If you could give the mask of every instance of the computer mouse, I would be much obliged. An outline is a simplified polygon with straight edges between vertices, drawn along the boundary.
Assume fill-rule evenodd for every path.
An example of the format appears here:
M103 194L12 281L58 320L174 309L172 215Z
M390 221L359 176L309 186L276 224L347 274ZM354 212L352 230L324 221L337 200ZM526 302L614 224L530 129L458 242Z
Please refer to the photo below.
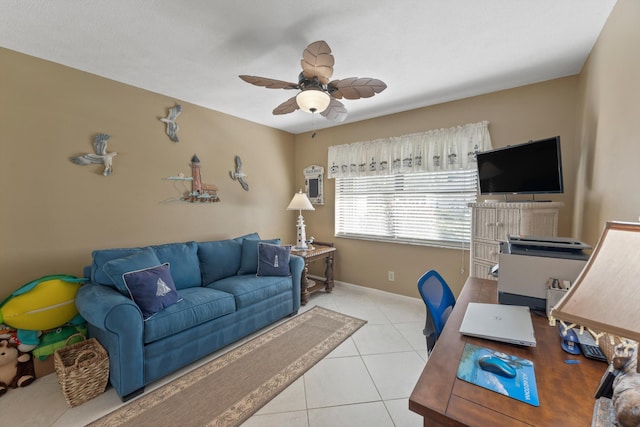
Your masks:
M502 376L506 378L514 378L516 375L516 370L506 362L499 358L489 354L487 354L478 358L478 363L481 369Z

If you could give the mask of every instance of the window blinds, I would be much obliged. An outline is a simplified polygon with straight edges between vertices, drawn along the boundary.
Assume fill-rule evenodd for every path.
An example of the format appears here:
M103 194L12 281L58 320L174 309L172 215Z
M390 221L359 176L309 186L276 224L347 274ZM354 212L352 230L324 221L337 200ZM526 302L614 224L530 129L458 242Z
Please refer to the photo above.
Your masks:
M404 243L427 244L442 246L460 247L461 243L468 243L470 239L471 212L467 205L476 201L477 189L477 174L475 170L453 170L451 171L402 174L379 176L353 177L336 178L335 231L336 236L369 239Z

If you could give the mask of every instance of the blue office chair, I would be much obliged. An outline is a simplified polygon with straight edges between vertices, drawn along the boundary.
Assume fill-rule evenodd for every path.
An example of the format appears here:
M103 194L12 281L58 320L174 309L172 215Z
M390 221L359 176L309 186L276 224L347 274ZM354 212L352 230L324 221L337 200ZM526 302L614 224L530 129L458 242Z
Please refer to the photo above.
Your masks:
M420 277L417 283L418 289L427 308L427 315L424 332L427 344L427 354L430 354L445 325L448 318L455 305L455 297L446 282L439 273L434 270L429 270Z

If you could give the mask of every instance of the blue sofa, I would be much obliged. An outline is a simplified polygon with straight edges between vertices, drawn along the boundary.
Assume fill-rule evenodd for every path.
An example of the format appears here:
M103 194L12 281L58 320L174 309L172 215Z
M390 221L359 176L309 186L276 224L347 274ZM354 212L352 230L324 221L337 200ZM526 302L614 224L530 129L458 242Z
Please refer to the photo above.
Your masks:
M77 308L88 324L88 335L97 339L108 351L110 368L109 381L124 402L142 393L146 385L284 317L296 314L300 306L300 280L305 261L300 257L290 254L289 263L290 276L260 276L256 275L258 259L257 246L261 240L256 232L239 238L204 242L187 242L135 248L108 249L93 251L92 265L85 267L85 276L91 280L79 289L76 299ZM124 273L152 268L157 262L161 264L168 263L179 300L146 319L124 284ZM280 243L277 239L263 242Z

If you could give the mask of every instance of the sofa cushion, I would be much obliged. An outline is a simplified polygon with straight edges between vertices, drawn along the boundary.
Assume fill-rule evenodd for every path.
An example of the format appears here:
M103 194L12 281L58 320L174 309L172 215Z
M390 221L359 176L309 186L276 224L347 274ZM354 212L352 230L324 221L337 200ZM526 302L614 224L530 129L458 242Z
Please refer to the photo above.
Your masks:
M171 273L177 290L192 287L201 286L201 277L199 260L197 254L198 244L192 240L191 242L166 244L151 246L161 263L170 263Z
M240 242L234 239L204 242L198 242L198 256L200 264L200 269L202 277L202 284L206 285L223 278L235 275L240 267L241 253L242 246Z
M146 321L160 311L169 306L176 303L180 298L175 287L168 262L157 266L129 272L123 274L123 279L131 297L141 310L145 321Z
M115 249L109 249L97 250L92 252L91 276L91 282L110 286L116 288L115 284L103 268L104 264L112 260L127 257L143 250L140 248L117 248ZM158 261L156 265L160 264Z
M253 233L246 234L235 238L233 239L241 243L242 243L242 241L246 239L255 240L259 240L260 238L259 234L257 232L253 232Z
M145 344L173 335L203 323L234 312L236 308L234 296L218 290L201 287L180 289L179 293L181 300L161 311L145 322L144 333L144 340Z
M107 276L107 280L99 283L110 285L118 290L125 295L130 295L122 276L126 273L160 265L161 263L153 250L149 248L138 248L139 250L131 252L128 256L124 256L119 258L111 259L103 264L101 270L103 275ZM102 253L96 258L101 259L104 254ZM96 273L97 278L101 276Z
M257 276L290 276L291 274L289 265L291 248L290 246L282 246L264 243L258 243L258 259Z
M258 277L254 275L244 275L240 276L233 276L222 279L207 286L209 288L226 292L231 294L235 297L236 305L238 310L284 292L291 292L292 284L291 277L284 277L272 276Z
M252 239L244 239L242 242L241 263L237 275L250 274L256 274L258 267L258 243L267 243L275 245L280 245L280 238L275 239L264 240Z

